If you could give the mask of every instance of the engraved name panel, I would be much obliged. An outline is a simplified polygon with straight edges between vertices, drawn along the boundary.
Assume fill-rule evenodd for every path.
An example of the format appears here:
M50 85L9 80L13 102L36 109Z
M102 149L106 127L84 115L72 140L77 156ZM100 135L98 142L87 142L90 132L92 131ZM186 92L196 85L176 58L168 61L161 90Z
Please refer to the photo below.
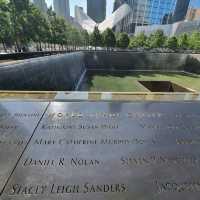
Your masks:
M0 192L4 186L22 153L28 141L32 135L35 128L40 119L41 118L48 103L24 102L0 102Z
M1 198L3 200L22 200L26 199L55 200L66 200L70 199L91 200L95 199L100 200L108 200L112 199L121 200L131 200L135 199L154 200L166 200L170 199L177 200L199 199L200 193L200 147L199 145L200 103L140 103L76 102L72 103L66 102L53 102L49 107L19 162L4 191Z

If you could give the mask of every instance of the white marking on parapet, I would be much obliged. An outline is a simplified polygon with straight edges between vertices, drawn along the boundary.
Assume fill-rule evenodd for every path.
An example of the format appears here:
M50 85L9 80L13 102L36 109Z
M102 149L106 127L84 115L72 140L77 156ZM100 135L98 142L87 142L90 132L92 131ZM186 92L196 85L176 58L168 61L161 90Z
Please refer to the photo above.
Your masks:
M67 92L61 91L56 93L58 94L55 96L55 100L73 100L71 101L76 100L88 100L89 96L88 92Z
M197 98L197 100L200 100L200 94Z
M88 92L73 92L66 94L66 98L64 99L73 100L88 100L89 97Z
M55 95L55 100L59 100L66 99L66 95L65 92L61 91L58 91L56 97Z
M103 92L101 95L101 100L112 100L112 93L108 92Z
M184 95L184 100L187 101L192 99L192 95L188 93Z

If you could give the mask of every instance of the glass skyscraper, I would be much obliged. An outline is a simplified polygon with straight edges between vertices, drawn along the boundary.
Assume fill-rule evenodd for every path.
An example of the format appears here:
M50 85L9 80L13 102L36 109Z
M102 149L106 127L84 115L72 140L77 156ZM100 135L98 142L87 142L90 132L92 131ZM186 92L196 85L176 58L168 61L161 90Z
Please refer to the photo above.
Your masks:
M69 0L55 0L53 1L54 5L54 10L58 16L60 16L66 19L67 20L71 19L70 18L70 11Z
M155 24L168 24L176 21L183 20L186 15L190 0L115 0L114 9L115 11L121 4L125 3L129 4L133 11L130 15L125 18L116 28L117 31L124 31L129 33L133 33L135 29L135 26L141 26Z
M178 0L176 6L174 16L173 18L174 22L183 20L186 16L190 2L190 0Z

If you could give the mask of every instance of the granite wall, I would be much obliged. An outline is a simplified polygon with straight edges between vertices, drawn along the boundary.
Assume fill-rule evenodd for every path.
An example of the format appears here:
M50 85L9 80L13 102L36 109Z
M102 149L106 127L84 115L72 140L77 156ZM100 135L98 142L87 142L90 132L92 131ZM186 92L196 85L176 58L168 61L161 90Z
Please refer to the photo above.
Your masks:
M101 51L103 52L86 52L85 55L85 62L88 69L107 69L112 70L116 69L125 70L169 70L173 71L180 70L184 70L184 67L186 63L187 55L183 54L167 53L147 53L125 52L105 52Z
M184 68L185 71L193 73L200 74L200 54L195 54L191 55L188 55L186 61Z
M78 53L72 53L60 55L37 58L25 60L16 64L6 65L0 65L0 90L32 90L51 91L49 90L59 91L74 90L78 82L81 75L85 70L84 57L84 53L80 52Z

